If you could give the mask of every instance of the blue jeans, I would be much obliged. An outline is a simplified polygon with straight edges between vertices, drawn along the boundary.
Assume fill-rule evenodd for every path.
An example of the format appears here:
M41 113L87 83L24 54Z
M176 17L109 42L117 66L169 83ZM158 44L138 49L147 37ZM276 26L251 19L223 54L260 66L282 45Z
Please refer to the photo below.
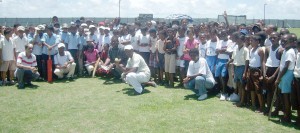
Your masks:
M211 81L205 78L207 77L204 76L197 76L196 78L191 80L187 83L184 86L189 89L190 89L197 94L199 94L199 96L200 96L207 93L207 89L210 89L214 87L214 85L213 81Z

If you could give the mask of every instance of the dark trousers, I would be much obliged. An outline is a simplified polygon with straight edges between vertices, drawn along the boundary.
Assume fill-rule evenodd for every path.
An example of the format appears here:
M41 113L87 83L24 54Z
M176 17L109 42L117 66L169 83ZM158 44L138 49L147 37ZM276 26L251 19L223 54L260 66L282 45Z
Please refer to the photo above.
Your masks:
M150 52L139 52L139 53L143 58L148 66L149 64Z
M18 67L16 74L18 81L19 85L21 83L27 82L25 83L29 83L33 80L35 80L39 77L39 73L34 73L30 70L19 69Z

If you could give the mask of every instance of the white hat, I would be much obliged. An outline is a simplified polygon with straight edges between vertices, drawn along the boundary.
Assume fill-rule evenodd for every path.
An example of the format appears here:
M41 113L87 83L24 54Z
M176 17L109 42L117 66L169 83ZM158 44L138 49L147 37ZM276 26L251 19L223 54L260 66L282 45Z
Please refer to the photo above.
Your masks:
M17 31L21 31L19 30L24 31L25 31L25 27L23 26L18 26L17 29Z
M85 23L83 23L79 26L83 27L87 27L87 24Z
M65 22L62 26L62 28L68 28L68 24L66 23Z
M99 29L103 29L104 31L105 27L104 26L100 26Z
M94 28L96 27L93 25L91 25L90 24L89 29Z
M58 46L58 48L65 47L65 44L63 43L59 43Z
M124 48L124 50L132 50L133 48L133 46L131 45L126 45Z
M45 26L41 25L37 25L39 26L35 27L36 30L45 30Z
M105 27L104 30L110 30L110 28L109 27Z

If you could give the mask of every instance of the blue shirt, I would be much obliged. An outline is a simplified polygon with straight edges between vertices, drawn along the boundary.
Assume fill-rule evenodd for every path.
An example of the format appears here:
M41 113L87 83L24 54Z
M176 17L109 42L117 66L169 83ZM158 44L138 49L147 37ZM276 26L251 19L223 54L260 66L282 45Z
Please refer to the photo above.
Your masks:
M49 45L52 46L58 43L59 43L56 34L55 36L54 32L50 38L49 35L46 33L44 33L42 38L41 41L44 42ZM51 50L50 54L53 55L57 53L57 46L55 47ZM48 55L48 47L44 46L43 48L43 52L41 53L46 54Z

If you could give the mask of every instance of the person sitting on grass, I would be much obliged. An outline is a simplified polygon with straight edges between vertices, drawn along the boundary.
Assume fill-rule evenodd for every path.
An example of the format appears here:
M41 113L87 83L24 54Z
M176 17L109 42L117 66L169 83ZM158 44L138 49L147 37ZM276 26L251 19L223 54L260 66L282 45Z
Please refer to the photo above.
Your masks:
M18 56L17 61L17 68L15 72L16 76L18 80L18 88L20 89L24 89L24 80L25 80L28 86L32 86L31 80L35 80L41 75L38 73L38 69L36 68L37 64L36 57L33 53L32 55L33 47L33 45L31 44L27 44L29 45L25 45L25 52L21 52Z
M187 77L183 80L185 88L191 89L191 90L195 92L198 97L198 100L203 100L207 98L207 89L210 89L214 87L215 83L214 77L213 76L205 59L201 57L199 57L199 50L196 48L189 50L189 54L192 60L190 61L187 72Z
M74 63L74 60L70 52L63 50L65 49L65 45L63 43L59 43L58 46L58 52L55 56L54 59L54 63L56 67L54 71L54 74L56 74L60 80L61 79L64 77L64 74L68 74L67 75L68 80L73 80L73 76L75 71L76 63Z
M96 49L94 49L94 45L90 44L87 45L87 49L88 50L84 51L85 63L84 61L85 65L85 66L88 72L88 75L92 75L91 74L94 69L95 64L97 60L99 57L98 50Z
M145 61L141 55L135 53L132 46L130 45L126 45L124 48L126 56L130 57L129 58L127 62L126 67L124 67L118 62L120 61L115 61L115 63L116 67L122 71L122 76L129 85L133 86L133 87L136 92L135 94L142 94L143 90L145 89L143 84L148 84L153 86L157 86L155 82L150 82L150 77L151 75L150 70Z

